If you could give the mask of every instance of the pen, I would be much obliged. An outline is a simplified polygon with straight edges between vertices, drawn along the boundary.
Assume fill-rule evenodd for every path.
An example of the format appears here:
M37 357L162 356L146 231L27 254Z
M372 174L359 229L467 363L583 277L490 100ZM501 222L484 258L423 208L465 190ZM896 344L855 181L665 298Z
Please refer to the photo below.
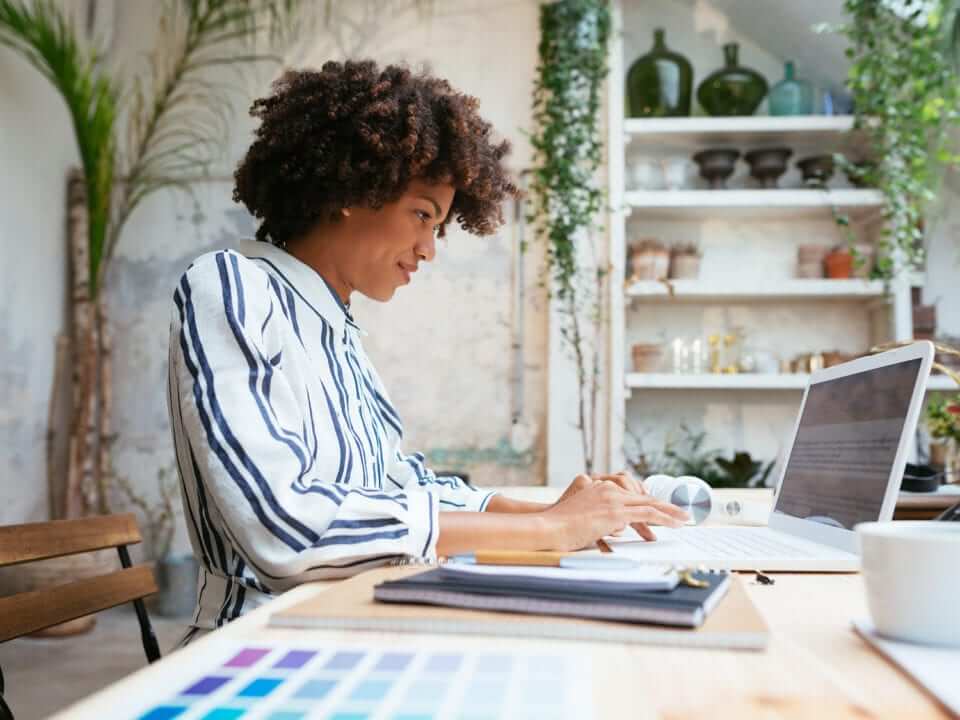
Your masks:
M486 565L559 567L575 569L630 569L639 567L639 563L628 558L558 552L542 551L508 551L490 550L452 556L449 561L460 563Z

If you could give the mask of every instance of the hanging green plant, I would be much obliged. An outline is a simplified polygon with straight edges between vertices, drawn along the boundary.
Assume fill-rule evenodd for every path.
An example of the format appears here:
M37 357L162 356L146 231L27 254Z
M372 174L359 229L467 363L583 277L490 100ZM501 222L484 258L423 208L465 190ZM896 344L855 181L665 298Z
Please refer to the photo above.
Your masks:
M840 155L837 163L854 178L875 186L885 195L884 216L885 224L879 244L876 274L886 279L919 266L924 258L923 236L925 211L935 196L946 165L958 162L956 142L949 132L960 120L960 84L947 37L953 26L944 19L957 0L900 0L895 3L876 0L844 0L844 10L850 21L832 29L847 37L851 44L846 53L851 62L847 82L853 98L856 119L855 127L866 135L873 163L865 168Z
M592 343L583 320L590 317L596 329L600 321L600 302L604 274L602 268L581 266L579 243L592 243L591 233L597 226L596 218L605 201L596 177L602 161L603 143L599 118L603 83L607 74L607 47L611 24L610 10L605 0L561 0L541 6L539 56L534 92L534 117L536 128L531 138L535 162L531 184L533 211L531 217L546 248L546 272L562 321L561 335L576 362L579 390L579 427L583 440L583 455L588 474L593 468L598 382L598 343Z

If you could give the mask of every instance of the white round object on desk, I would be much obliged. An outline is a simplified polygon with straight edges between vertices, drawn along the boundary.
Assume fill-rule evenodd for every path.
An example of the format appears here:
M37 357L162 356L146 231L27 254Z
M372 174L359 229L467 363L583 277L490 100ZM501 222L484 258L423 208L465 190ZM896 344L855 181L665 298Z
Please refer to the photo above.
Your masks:
M894 639L927 644L960 647L960 624L956 616L957 599L960 595L960 573L957 566L960 553L960 522L895 521L859 523L855 528L860 546L862 571L870 615L878 633Z
M694 476L685 476L675 477L667 475L653 475L645 479L644 484L649 494L662 502L668 502L686 511L691 517L691 524L700 524L709 517L713 506L711 487L701 479Z

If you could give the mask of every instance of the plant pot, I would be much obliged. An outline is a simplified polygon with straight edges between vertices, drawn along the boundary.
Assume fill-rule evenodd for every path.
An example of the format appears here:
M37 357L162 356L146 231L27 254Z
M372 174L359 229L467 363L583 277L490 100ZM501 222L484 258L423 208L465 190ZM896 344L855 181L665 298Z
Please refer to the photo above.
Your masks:
M661 250L646 249L634 250L631 255L632 280L655 280L666 278L669 270L670 258L669 252L665 248Z
M670 279L696 279L699 275L701 259L699 255L691 254L675 254L671 256L669 275Z
M632 64L627 75L626 90L629 117L650 117L689 116L690 112L693 70L690 63L684 56L667 49L663 28L656 28L654 32L654 44L651 50Z
M942 468L946 466L949 446L948 442L938 441L940 442L931 442L929 446L929 463L930 465Z
M734 173L736 160L740 157L740 152L736 150L723 148L702 150L693 156L693 160L698 164L701 177L708 181L711 189L725 189L725 181Z
M831 252L824 258L824 264L827 277L831 279L847 279L852 276L853 264L853 256L849 251L837 249Z
M776 188L778 179L783 175L787 168L787 161L792 154L792 149L782 148L776 148L758 149L747 152L744 156L745 161L750 165L750 173L752 177L759 181L761 188Z
M796 167L801 171L803 183L807 185L825 185L831 178L834 172L834 161L832 155L819 155L805 158L796 163Z
M152 608L159 616L176 618L189 616L195 610L196 604L197 582L199 571L198 563L192 553L175 556L168 556L155 563L155 573L159 590L152 600Z
M766 95L768 86L764 77L754 70L738 65L739 44L729 43L723 46L725 62L724 67L712 73L698 86L697 98L706 113L712 116L748 116L753 114Z
M631 351L634 371L649 373L656 372L661 369L663 361L663 350L660 344L653 344L639 343L632 346Z

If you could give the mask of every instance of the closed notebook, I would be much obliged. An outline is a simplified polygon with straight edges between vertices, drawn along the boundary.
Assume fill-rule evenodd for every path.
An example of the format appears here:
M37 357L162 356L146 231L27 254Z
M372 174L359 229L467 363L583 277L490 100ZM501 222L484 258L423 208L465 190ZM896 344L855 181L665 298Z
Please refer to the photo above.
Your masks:
M694 577L699 581L707 583L707 587L694 587L673 582L673 589L654 590L638 589L627 582L581 582L576 580L551 578L547 570L531 576L518 573L477 574L448 567L442 567L397 580L384 582L374 587L374 599L383 602L417 603L502 612L565 616L638 623L698 627L729 589L729 573L695 573Z
M425 573L422 568L389 567L366 572L333 585L328 590L271 614L269 625L276 627L407 632L543 638L588 641L755 650L764 649L770 636L768 626L747 595L738 576L729 576L727 593L698 628L633 623L550 615L534 615L524 612L489 611L409 603L377 602L373 599L375 586Z

